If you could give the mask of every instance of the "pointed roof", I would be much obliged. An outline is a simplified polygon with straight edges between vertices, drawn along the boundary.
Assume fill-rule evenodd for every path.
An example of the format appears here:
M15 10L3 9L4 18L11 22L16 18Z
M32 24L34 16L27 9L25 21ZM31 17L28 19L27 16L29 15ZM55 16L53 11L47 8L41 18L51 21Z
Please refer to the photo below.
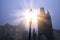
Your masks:
M45 11L43 7L41 7L40 10L40 14L45 14Z
M40 10L44 10L43 6L42 8L41 6Z

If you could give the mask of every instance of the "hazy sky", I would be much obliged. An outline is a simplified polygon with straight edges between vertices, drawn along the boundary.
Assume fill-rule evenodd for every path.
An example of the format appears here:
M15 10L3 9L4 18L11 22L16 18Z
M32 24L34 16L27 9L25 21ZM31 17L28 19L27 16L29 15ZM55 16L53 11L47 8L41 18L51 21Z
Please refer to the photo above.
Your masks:
M20 13L21 16L23 14L21 13L20 12L24 9L29 8L30 8L31 5L29 4L33 4L33 8L37 8L44 7L46 11L47 9L50 13L52 20L53 28L56 29L60 29L60 0L0 0L0 25L8 23L13 24L15 24L13 21L17 19L19 17L15 17L14 15L16 15L17 11L18 12ZM11 16L12 14L13 16ZM14 13L15 13L16 14L14 14Z

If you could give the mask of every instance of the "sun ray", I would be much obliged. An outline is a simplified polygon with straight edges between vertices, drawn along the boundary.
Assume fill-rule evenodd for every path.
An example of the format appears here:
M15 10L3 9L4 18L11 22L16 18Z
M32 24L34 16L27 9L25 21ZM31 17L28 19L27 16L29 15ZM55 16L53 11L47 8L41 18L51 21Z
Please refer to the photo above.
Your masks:
M29 24L30 18L32 18L32 23L35 25L37 22L37 16L38 12L36 8L35 10L33 7L33 0L29 0L29 4L27 0L22 0L23 6L21 3L20 6L24 9L20 10L15 10L14 13L11 14L11 16L16 17L13 21L15 23L20 23L21 21L25 21L25 24L28 26ZM32 8L32 14L29 12L30 8ZM25 27L28 29L29 27Z

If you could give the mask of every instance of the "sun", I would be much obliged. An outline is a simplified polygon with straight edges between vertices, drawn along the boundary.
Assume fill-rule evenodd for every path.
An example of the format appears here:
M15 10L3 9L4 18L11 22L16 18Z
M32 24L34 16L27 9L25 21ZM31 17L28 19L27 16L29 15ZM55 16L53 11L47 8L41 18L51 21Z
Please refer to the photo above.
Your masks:
M32 23L36 23L37 21L37 10L33 9L27 9L24 13L25 18L27 23L29 23L30 19L32 22Z

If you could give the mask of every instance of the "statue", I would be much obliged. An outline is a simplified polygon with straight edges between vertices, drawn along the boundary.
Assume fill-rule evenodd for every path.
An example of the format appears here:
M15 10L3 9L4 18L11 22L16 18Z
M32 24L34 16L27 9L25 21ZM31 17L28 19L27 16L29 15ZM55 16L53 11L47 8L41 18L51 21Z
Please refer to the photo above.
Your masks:
M33 40L36 40L37 36L36 31L35 33L35 29L33 29L33 38L32 36Z

